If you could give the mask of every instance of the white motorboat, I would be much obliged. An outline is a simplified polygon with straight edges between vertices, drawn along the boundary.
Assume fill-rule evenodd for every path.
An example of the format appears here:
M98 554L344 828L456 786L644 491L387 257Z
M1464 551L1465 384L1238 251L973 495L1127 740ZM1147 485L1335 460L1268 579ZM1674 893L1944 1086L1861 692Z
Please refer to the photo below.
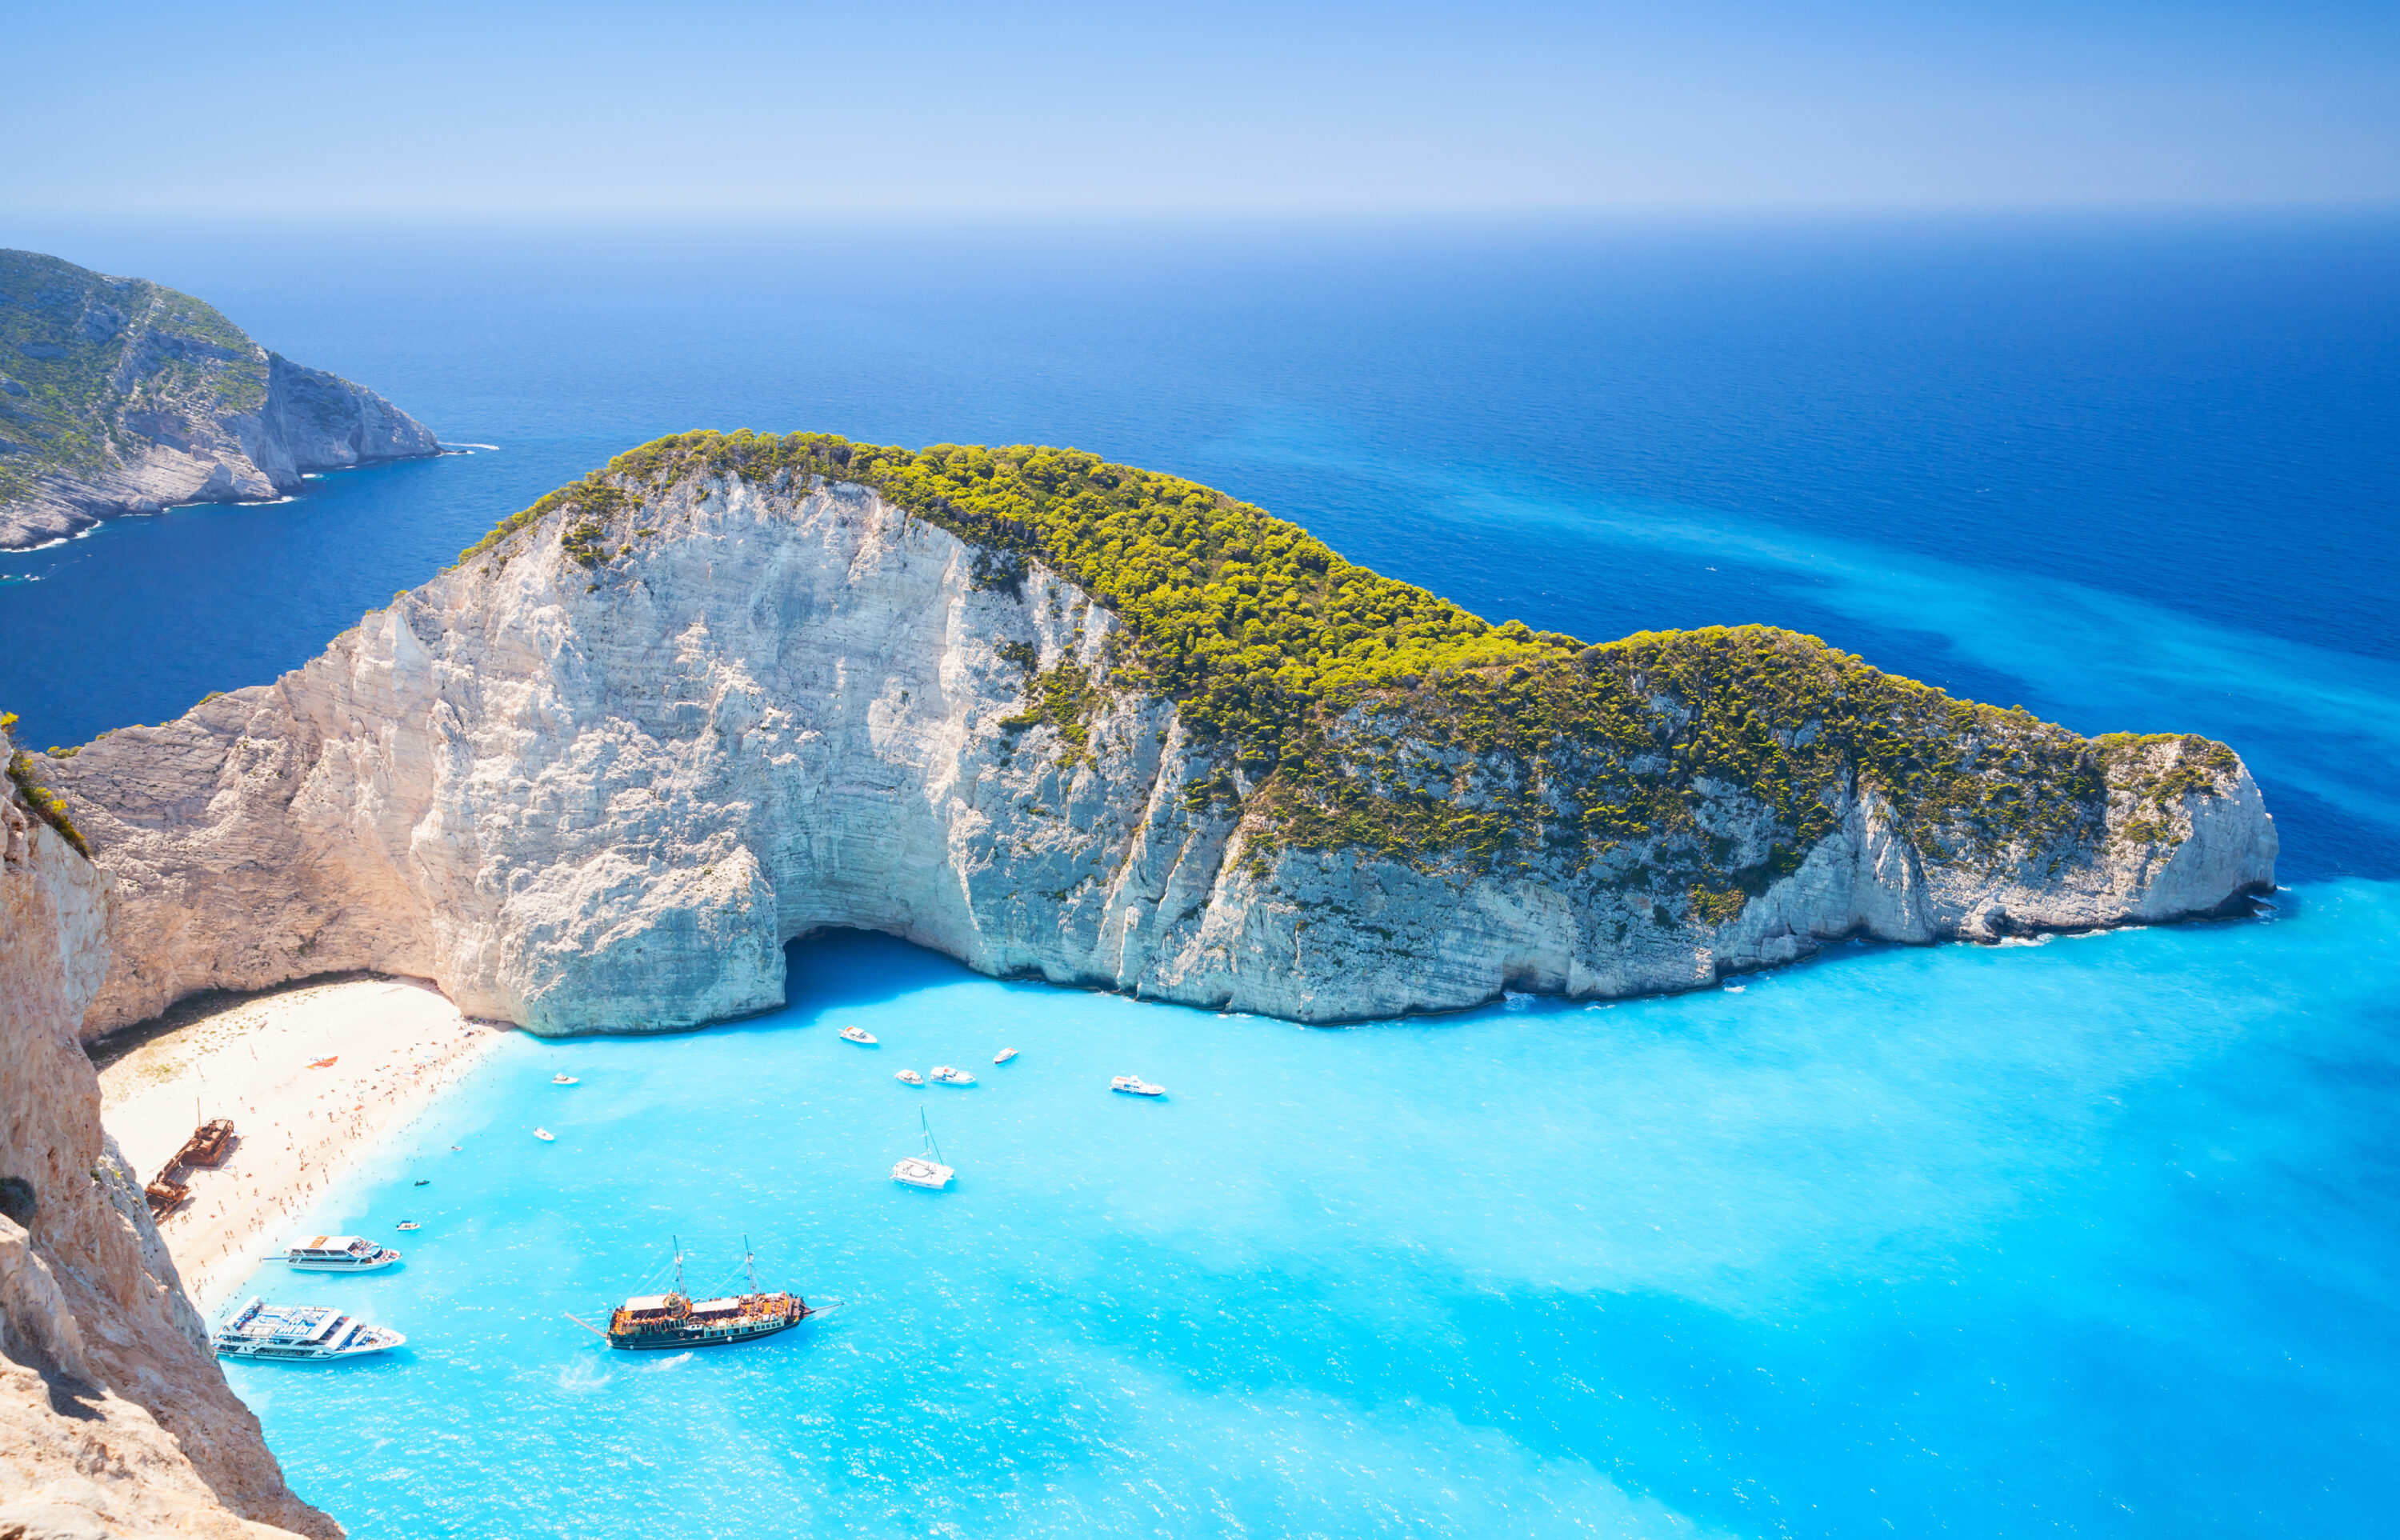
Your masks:
M1166 1092L1164 1086L1146 1082L1136 1076L1115 1076L1111 1082L1111 1091L1140 1097L1155 1097L1164 1096Z
M995 1066L1006 1064L1018 1056L1018 1050L1013 1047L1003 1047L994 1057L992 1062Z
M269 1305L254 1295L219 1327L213 1335L213 1347L220 1356L260 1359L322 1360L361 1356L403 1345L407 1339L396 1330L373 1326L329 1307L300 1305Z
M941 1163L938 1149L920 1106L920 1127L923 1131L924 1150L922 1156L903 1157L893 1168L893 1179L897 1182L927 1190L942 1190L951 1181L955 1174L953 1167Z
M924 1083L924 1077L912 1069L904 1069L895 1072L895 1079L913 1086L921 1086Z
M578 1078L561 1072L554 1075L551 1083L557 1085L573 1085L580 1083Z
M308 1271L354 1273L377 1270L401 1261L402 1253L361 1237L350 1235L319 1235L290 1247L280 1259L294 1268Z
M874 1035L856 1026L843 1028L839 1036L849 1042L865 1045L875 1045L879 1041Z
M555 1140L556 1136L543 1127L539 1126L533 1131L535 1138L546 1142L551 1142Z
M975 1084L975 1078L970 1073L955 1067L946 1066L935 1066L931 1072L931 1079L935 1083L963 1087Z

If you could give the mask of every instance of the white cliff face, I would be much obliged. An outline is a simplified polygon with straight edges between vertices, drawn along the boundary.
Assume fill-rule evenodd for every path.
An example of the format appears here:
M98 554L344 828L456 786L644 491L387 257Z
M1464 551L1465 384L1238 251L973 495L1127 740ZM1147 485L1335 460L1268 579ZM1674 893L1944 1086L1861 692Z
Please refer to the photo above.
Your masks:
M84 1030L140 1020L199 988L250 988L321 971L366 969L434 978L464 1010L552 1033L665 1029L772 1008L784 999L784 942L824 926L860 926L907 937L985 970L1322 1022L1468 1006L1512 988L1603 997L1695 987L1856 934L1908 942L2213 914L2273 880L2274 828L2239 761L2157 816L2134 792L2188 752L2170 739L2123 757L2106 824L2079 846L1977 865L1916 850L1875 794L1846 786L1838 828L1724 925L1673 912L1602 872L1561 862L1501 876L1418 867L1368 852L1262 846L1244 813L1185 796L1216 764L1189 742L1174 707L1111 673L1113 615L1039 565L1015 592L977 586L970 546L855 485L787 496L730 479L681 482L615 521L625 553L600 566L579 562L561 512L394 603L282 680L215 699L165 727L125 729L43 768L116 879L116 961ZM1099 686L1082 750L1048 721L1024 726L1030 674L1072 661ZM1725 787L1703 820L1734 842L1761 840L1766 811Z
M141 1185L102 1130L99 1082L75 1039L76 1025L106 973L109 901L103 875L10 797L0 797L0 1535L335 1536L339 1527L291 1494L252 1414L227 1387L145 1206ZM12 750L0 729L0 759Z

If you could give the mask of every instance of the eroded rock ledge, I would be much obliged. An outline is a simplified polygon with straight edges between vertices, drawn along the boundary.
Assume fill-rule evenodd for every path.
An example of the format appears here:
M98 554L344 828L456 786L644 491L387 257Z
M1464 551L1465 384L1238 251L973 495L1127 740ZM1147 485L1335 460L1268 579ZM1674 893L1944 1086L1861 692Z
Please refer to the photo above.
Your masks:
M1694 988L1856 934L1912 943L2216 915L2272 884L2276 834L2249 772L2225 746L2184 736L2090 738L1886 675L1810 638L1764 628L1646 634L1600 647L1482 620L1338 559L1301 530L1200 487L1057 451L881 451L828 439L686 436L649 446L542 503L282 680L213 699L164 727L125 729L45 768L116 880L116 960L84 1023L87 1033L148 1016L185 993L354 968L432 977L465 1009L550 1033L661 1030L771 1008L784 999L784 941L824 926L870 927L939 949L978 969L1324 1023L1474 1005L1508 988L1603 997Z
M103 877L11 786L0 784L0 1535L338 1537L340 1527L291 1493L252 1415L227 1386L144 1204L142 1185L102 1131L99 1081L75 1039L76 1025L105 971L108 904ZM0 760L14 753L0 718Z

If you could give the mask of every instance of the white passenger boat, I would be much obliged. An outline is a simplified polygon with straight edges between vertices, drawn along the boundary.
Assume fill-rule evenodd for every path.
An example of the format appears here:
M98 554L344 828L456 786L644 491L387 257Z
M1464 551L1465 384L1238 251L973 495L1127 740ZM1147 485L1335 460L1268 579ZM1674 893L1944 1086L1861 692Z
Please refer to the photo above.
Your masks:
M1140 1097L1156 1097L1165 1095L1165 1086L1146 1082L1136 1076L1117 1076L1111 1080L1111 1091Z
M970 1086L975 1083L975 1078L970 1073L955 1067L935 1066L931 1072L931 1079L935 1083L958 1086Z
M940 1152L920 1107L920 1127L923 1131L924 1150L922 1156L903 1157L893 1168L893 1178L896 1182L929 1190L941 1190L950 1182L955 1174L953 1168L940 1162Z
M551 1083L563 1086L580 1083L580 1079L561 1072L554 1075Z
M866 1045L874 1045L879 1042L876 1037L862 1028L852 1026L842 1029L839 1034L844 1040L856 1043Z
M403 1345L407 1339L397 1331L370 1325L330 1307L300 1305L268 1305L253 1295L218 1328L213 1336L213 1346L219 1356L259 1359L323 1360L361 1356Z
M1006 1064L1018 1056L1018 1050L1013 1047L1003 1047L994 1057L992 1062L997 1066Z
M348 1235L319 1235L290 1247L280 1259L298 1270L350 1273L378 1270L402 1261L402 1253L361 1237Z
M921 1086L924 1083L924 1077L912 1069L904 1069L895 1072L895 1078L912 1086Z
M533 1131L535 1138L546 1142L552 1142L555 1140L556 1136L543 1127L539 1126Z

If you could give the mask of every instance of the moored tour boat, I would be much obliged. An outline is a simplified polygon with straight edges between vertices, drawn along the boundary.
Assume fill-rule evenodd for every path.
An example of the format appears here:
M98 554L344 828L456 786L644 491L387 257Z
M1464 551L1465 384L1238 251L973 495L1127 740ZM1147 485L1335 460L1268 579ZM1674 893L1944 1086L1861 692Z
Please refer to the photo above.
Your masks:
M401 1261L402 1253L361 1237L349 1235L319 1235L290 1247L280 1259L297 1270L352 1273L377 1270Z
M361 1356L405 1344L405 1336L394 1330L370 1325L330 1307L297 1305L268 1305L253 1295L217 1329L211 1342L220 1356L258 1359L320 1360Z
M894 1078L913 1086L921 1086L924 1083L924 1077L911 1068L896 1070Z
M1165 1086L1142 1081L1139 1076L1115 1076L1111 1083L1112 1091L1139 1097L1155 1097L1165 1096Z
M867 1045L875 1045L878 1042L876 1036L854 1025L842 1029L839 1035L848 1042Z
M931 1072L931 1079L935 1083L963 1087L975 1084L976 1081L972 1074L955 1067L946 1066L935 1066Z

